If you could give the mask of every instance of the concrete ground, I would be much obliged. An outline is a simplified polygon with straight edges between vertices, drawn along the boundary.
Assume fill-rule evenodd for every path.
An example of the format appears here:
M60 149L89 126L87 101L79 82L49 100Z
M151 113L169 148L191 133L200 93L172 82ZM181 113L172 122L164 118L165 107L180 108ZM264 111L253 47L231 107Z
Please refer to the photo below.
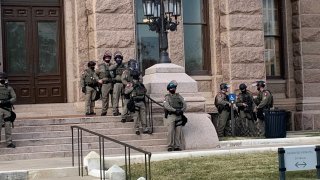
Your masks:
M156 161L189 157L216 155L226 154L243 153L249 153L273 151L277 151L277 148L285 146L312 145L320 145L320 132L287 132L287 138L271 139L265 139L243 138L239 137L231 138L225 138L225 140L220 142L220 148L201 150L189 150L178 152L165 152L153 153L151 160ZM64 180L64 179L68 180L79 179L78 172L77 161L73 168L71 162L71 157L66 158L60 158L40 159L28 160L6 161L0 161L0 180L2 175L14 172L24 171L28 172L29 179L35 180L40 179L54 180L55 179ZM91 177L84 177L83 180L98 179Z

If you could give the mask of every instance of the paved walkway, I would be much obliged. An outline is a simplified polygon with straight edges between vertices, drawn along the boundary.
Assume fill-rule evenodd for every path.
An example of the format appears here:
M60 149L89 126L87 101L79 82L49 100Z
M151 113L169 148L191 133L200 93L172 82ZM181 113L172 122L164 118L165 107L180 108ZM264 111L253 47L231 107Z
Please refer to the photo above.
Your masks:
M226 140L220 142L220 148L201 150L194 150L196 151L189 150L178 152L165 152L153 153L151 160L154 161L158 161L170 159L175 159L189 157L193 157L215 155L229 154L240 153L252 153L272 151L277 151L278 147L288 146L307 145L320 145L320 136L318 136L320 132L296 132L294 133L288 133L287 138L273 139L259 139L237 138L229 138ZM29 173L29 176L34 174L35 179L46 179L51 180L57 179L61 180L66 179L67 180L77 179L78 175L78 171L77 164L73 168L71 162L71 158L52 158L48 159L23 160L13 161L0 161L0 180L3 173L8 172L12 172L25 171ZM84 179L97 179L95 178L87 177ZM112 157L113 160L118 158L116 157ZM123 159L123 157L119 157L119 159Z

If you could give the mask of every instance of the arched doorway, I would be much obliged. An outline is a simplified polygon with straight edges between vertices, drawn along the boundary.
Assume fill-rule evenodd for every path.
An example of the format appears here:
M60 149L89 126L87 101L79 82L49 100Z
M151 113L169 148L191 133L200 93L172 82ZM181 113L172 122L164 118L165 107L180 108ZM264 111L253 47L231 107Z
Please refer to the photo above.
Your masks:
M18 103L28 104L29 103L51 103L66 102L65 83L65 60L63 50L64 45L63 36L63 23L62 19L63 15L62 0L2 0L2 28L3 50L3 70L8 73L10 85L15 89Z

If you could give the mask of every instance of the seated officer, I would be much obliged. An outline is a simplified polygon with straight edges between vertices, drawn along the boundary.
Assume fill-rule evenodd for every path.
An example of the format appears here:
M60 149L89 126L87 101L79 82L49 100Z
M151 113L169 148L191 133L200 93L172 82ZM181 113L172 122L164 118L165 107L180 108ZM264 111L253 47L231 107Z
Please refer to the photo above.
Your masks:
M9 148L13 148L17 147L13 144L12 139L12 135L11 130L12 126L12 122L5 120L8 119L12 114L12 105L16 100L16 94L11 86L8 85L8 77L6 73L2 72L0 72L0 141L1 139L1 134L2 124L4 124L5 132L5 136L8 149Z

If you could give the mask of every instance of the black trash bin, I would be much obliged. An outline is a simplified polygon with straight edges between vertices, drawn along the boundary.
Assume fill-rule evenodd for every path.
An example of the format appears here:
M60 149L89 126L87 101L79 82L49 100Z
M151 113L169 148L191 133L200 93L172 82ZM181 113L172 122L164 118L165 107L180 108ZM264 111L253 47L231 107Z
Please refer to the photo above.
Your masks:
M279 110L275 109L277 110L267 110L263 113L265 113L265 137L268 138L285 138L286 136L286 129L287 115L288 115L287 111L283 110Z

